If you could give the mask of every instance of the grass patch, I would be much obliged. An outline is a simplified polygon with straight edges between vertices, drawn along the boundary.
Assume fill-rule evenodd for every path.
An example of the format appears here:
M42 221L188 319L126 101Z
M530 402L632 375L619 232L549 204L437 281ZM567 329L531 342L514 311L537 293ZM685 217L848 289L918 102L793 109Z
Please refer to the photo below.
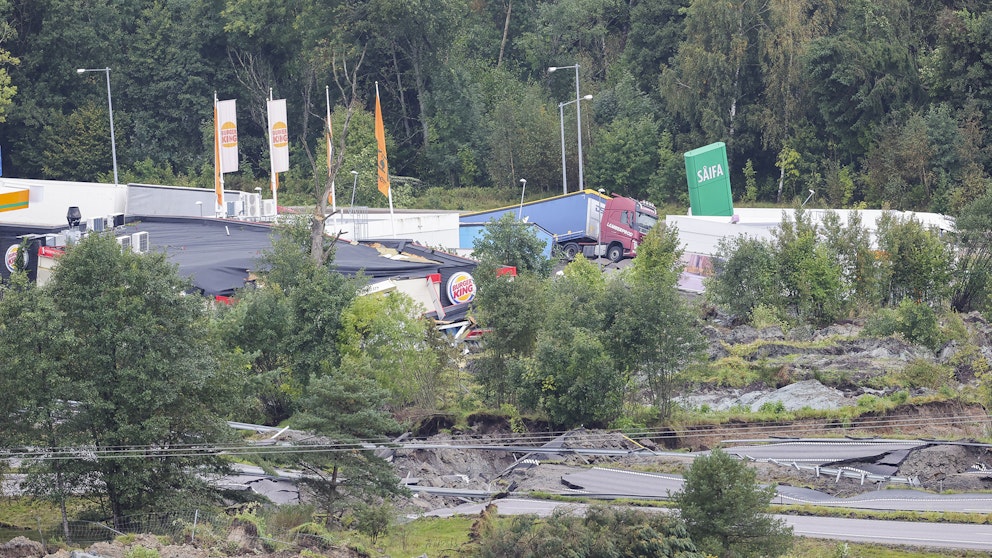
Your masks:
M864 519L919 522L924 523L953 523L983 525L989 524L992 520L992 514L949 512L887 511L889 510L870 510L824 506L802 505L772 505L770 511L778 514L789 515L844 518L853 519Z
M851 428L860 428L856 421L865 414L883 415L895 411L904 406L914 407L957 400L966 403L979 402L974 390L942 389L917 396L911 396L909 390L900 390L885 396L863 395L857 400L856 404L835 409L813 409L808 407L792 410L773 404L754 410L744 405L737 405L725 410L713 410L707 405L697 408L680 408L671 423L664 425L681 432L694 427L717 426L731 422L756 425L769 424L780 424L799 421L828 421L820 428L838 428L844 430ZM889 437L900 435L889 433ZM844 431L836 434L843 435Z
M759 374L752 364L740 356L732 355L720 359L712 363L700 367L698 381L705 384L710 384L722 387L742 388L755 382L759 379Z
M453 555L468 541L472 525L477 518L468 516L458 516L450 518L421 518L394 526L377 540L373 550L368 543L368 538L356 532L348 532L346 538L356 545L361 545L374 556L414 556L425 555L432 556Z
M931 551L894 547L876 544L862 543L839 542L834 540L818 539L803 537L796 537L793 549L782 557L784 558L945 558L949 557L968 558L988 557L988 552L962 550L949 550Z
M40 499L28 497L17 497L15 498L5 498L0 505L0 525L5 525L17 529L37 530L39 525L44 529L61 524L61 515L57 504ZM67 513L70 518L80 517L84 511L88 509L90 503L82 500L69 500L67 504Z

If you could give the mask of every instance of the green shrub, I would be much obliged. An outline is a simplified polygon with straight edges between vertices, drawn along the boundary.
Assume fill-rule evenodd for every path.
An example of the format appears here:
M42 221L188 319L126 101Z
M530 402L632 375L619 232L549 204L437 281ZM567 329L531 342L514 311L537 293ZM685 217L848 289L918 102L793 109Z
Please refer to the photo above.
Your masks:
M334 537L328 528L320 523L308 522L295 527L291 532L300 537L305 538L308 542L317 544L321 548L328 549L334 546Z
M519 434L528 432L527 430L520 412L516 406L508 403L505 403L500 406L500 413L507 417L512 432Z
M758 413L776 414L774 415L783 414L786 410L783 401L770 401L762 404L759 408Z
M990 364L981 351L981 348L972 343L965 343L960 345L949 361L949 365L953 367L956 371L961 371L966 378L969 373L980 379L990 371Z
M901 372L898 376L903 386L910 387L919 387L937 390L953 381L953 371L950 367L942 365L923 359L915 359L908 364Z
M301 525L309 523L313 518L315 508L311 505L284 505L276 507L267 513L265 523L271 534L275 534L289 532Z
M907 390L899 390L888 396L889 400L893 402L896 405L901 405L905 404L908 400L910 395Z
M707 383L713 383L722 387L744 387L753 383L758 380L759 376L750 363L739 356L727 356L711 364L701 371L702 379Z
M785 320L781 317L779 309L773 306L761 303L751 309L750 318L750 322L753 327L761 329L771 327L779 327L784 329L785 325Z
M878 397L870 394L866 394L861 396L857 399L857 406L860 408L868 409L870 410L875 408L878 403Z
M872 337L877 338L886 337L894 334L899 331L899 320L896 308L882 308L878 310L867 319L861 333L862 337Z
M354 510L355 520L355 526L358 531L369 537L371 544L376 544L377 539L382 535L387 533L393 521L394 510L392 506L387 503L377 505L371 505L361 504Z
M119 544L126 546L134 543L137 539L137 535L132 533L124 534L115 537L114 541Z
M957 312L947 311L942 317L942 328L944 342L953 340L963 344L969 342L970 335L964 321Z
M907 298L902 300L897 308L892 308L881 309L867 320L861 335L871 337L884 337L898 333L910 342L925 346L935 351L947 340L942 332L936 311L929 306Z
M124 554L124 558L160 558L160 554L157 550L139 546L128 549Z
M749 414L751 413L751 408L744 404L740 403L736 403L728 409L728 413L732 415Z
M899 306L901 332L908 340L925 346L933 350L937 350L943 341L937 314L930 306L904 299Z

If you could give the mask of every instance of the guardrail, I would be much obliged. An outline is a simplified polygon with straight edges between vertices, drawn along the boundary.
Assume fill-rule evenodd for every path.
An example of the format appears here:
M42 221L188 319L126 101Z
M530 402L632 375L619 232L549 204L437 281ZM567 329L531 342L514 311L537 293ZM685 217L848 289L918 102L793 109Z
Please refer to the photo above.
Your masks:
M873 482L886 482L918 487L922 485L917 477L882 475L851 467L825 467L817 465L804 465L794 461L780 461L772 458L759 460L746 455L742 456L745 460L768 462L777 465L791 467L797 470L811 472L818 476L830 476L835 478L836 483L842 478L850 478L859 480L863 486L866 480Z

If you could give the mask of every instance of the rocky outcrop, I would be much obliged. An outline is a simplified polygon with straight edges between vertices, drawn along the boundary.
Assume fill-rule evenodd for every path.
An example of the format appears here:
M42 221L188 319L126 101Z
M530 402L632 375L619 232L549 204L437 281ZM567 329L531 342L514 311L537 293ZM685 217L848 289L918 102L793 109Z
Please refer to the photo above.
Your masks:
M790 384L780 389L756 389L750 390L738 389L714 390L703 393L695 393L675 398L679 404L689 408L699 408L704 406L714 411L723 411L735 408L745 408L751 411L758 411L765 405L776 405L780 403L783 410L791 411L806 408L817 410L837 408L856 404L856 399L847 396L840 390L825 386L817 380L805 380Z
M40 543L19 535L5 544L0 545L0 558L36 558L45 554L44 546Z

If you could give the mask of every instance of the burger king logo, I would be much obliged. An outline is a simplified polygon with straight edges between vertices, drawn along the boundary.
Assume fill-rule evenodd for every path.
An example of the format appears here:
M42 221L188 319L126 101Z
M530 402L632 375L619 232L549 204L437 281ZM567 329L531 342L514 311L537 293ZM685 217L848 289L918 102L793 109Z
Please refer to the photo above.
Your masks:
M223 123L221 126L221 145L225 148L232 148L237 146L238 137L236 123L228 121Z
M453 303L464 303L473 300L476 292L476 288L473 277L469 274L465 272L457 272L448 278L446 289L449 300Z
M16 270L16 261L20 246L15 244L8 247L5 253L4 260L7 270L12 273ZM26 266L28 262L28 256L25 252L24 261Z
M287 124L284 122L277 122L273 125L272 132L272 143L275 148L282 148L288 146L288 133Z

